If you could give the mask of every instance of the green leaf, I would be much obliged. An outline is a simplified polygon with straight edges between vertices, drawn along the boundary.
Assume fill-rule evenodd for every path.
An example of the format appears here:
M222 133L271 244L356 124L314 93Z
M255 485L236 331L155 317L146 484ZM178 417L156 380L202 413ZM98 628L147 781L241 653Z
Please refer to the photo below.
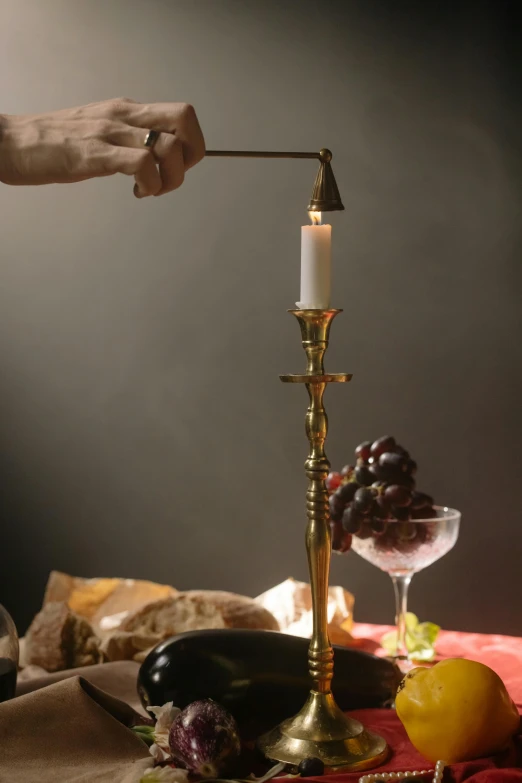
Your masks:
M431 661L435 655L435 650L434 646L440 630L439 626L430 622L419 623L418 618L412 613L406 613L406 628L405 641L407 650L409 655L413 660L426 661ZM381 644L384 649L391 654L395 654L397 642L397 631L390 631L382 637Z
M418 617L414 614L408 611L405 618L406 630L408 632L414 633L416 628L419 624Z
M140 726L136 726L132 728L136 735L142 739L150 747L154 742L154 727L145 725Z

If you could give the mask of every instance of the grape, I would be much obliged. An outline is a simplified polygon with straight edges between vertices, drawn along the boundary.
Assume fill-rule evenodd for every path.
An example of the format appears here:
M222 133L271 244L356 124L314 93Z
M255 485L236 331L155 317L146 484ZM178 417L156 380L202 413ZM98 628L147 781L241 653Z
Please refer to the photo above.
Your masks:
M395 525L388 525L385 529L381 534L377 534L374 539L374 543L375 547L381 550L386 551L392 548L396 545L396 537L394 529Z
M428 529L430 525L414 525L411 520L436 518L432 497L416 490L417 464L408 451L391 436L384 436L372 442L366 441L360 443L355 450L356 465L345 465L340 472L331 471L325 482L330 495L331 520L336 527L332 529L333 539L338 551L350 548L352 533L361 538L378 535L379 547L400 542L402 546L415 547L420 538L434 535ZM394 523L387 526L390 517Z
M381 468L388 469L404 473L408 472L407 467L407 460L401 455L394 452L385 452L380 455L378 464Z
M384 484L395 484L407 487L412 491L415 489L416 485L415 479L411 476L405 473L396 472L395 474L391 471L387 472L384 468L384 474L380 467L376 465L376 471L380 476L385 475L387 476L383 481Z
M356 534L358 538L362 540L370 538L373 534L373 532L369 522L364 520L358 533Z
M341 520L343 509L344 511L344 505L336 494L332 494L329 498L330 517L333 522L336 522Z
M412 508L417 509L422 508L426 506L433 506L433 498L426 494L421 492L416 491L412 493Z
M380 535L385 532L387 525L387 521L377 517L373 517L370 523L371 529L375 535Z
M324 775L325 765L321 759L313 757L302 759L298 767L298 772L302 778L309 777L316 777Z
M335 550L340 550L342 544L344 533L341 522L330 522L331 535L332 541L332 548Z
M353 499L353 506L360 512L364 514L369 511L372 506L374 498L374 492L370 488L364 487L360 487L356 492Z
M394 484L392 484L387 486L384 492L384 495L391 505L398 507L402 507L409 506L412 501L412 495L410 491L407 487Z
M355 470L355 477L358 483L367 486L371 485L376 479L375 473L366 466L358 466Z
M411 518L411 510L406 507L399 507L393 506L391 512L392 510L392 516L399 521L409 521Z
M343 513L342 522L343 529L347 532L352 534L359 532L363 519L363 515L353 505L349 505Z
M425 544L428 539L430 535L427 524L417 524L416 526L417 530L417 534L416 541L419 544Z
M358 484L355 482L348 482L347 484L341 485L335 493L338 497L340 501L345 505L349 502L351 502L358 488Z
M399 522L396 526L396 532L398 541L402 542L405 541L410 541L414 540L417 536L417 528L418 526L411 522L407 521L405 522Z
M420 508L416 508L412 510L412 518L417 520L422 519L432 519L436 518L436 513L435 509L431 506L428 505Z
M407 458L407 472L412 476L414 476L417 472L417 465L416 461L410 458Z
M381 516L384 518L388 518L390 515L390 504L385 495L386 494L382 494L377 497L374 502L375 514L377 516ZM377 508L380 510L377 512Z
M333 492L340 486L341 482L341 474L334 471L329 473L326 479L326 487L329 492Z
M378 478L383 481L391 483L402 483L405 478L409 479L407 472L407 462L402 455L391 452L386 452L380 456L378 464L374 468Z
M341 543L340 550L338 550L342 553L345 553L349 551L351 547L352 541L352 534L348 533L349 532L344 532L343 538Z
M372 446L371 441L366 441L358 445L355 451L355 457L367 463L371 456L371 448Z
M371 455L375 458L379 458L383 453L387 452L391 452L395 449L396 445L395 439L391 436L384 436L373 442L371 446Z

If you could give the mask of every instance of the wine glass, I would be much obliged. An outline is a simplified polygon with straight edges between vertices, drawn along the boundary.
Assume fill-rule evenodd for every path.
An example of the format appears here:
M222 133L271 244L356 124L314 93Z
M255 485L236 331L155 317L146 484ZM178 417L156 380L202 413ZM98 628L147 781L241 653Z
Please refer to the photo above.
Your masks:
M17 630L15 625L8 611L0 604L0 702L3 702L14 697L16 688L17 674L19 655L19 644Z
M391 576L394 587L396 603L397 645L395 657L406 662L401 668L408 668L410 664L405 638L408 589L414 574L434 563L450 551L454 546L458 537L461 515L459 511L446 507L434 506L435 516L429 519L413 519L409 521L388 520L382 532L376 532L366 526L352 538L352 549L359 555Z

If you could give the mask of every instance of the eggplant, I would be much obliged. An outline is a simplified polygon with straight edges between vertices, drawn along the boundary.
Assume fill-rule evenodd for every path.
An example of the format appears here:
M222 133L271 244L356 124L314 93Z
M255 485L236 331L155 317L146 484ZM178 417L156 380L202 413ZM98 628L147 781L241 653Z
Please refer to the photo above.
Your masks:
M233 629L214 629L183 633L161 643L150 652L141 666L138 677L138 692L144 707L172 702L181 709L195 701L209 698L219 703L237 720L242 736L255 736L296 713L303 706L311 686L311 680L308 674L308 639L270 631ZM397 667L390 661L355 649L335 646L335 672L331 689L342 710L390 706L402 677Z
M241 747L237 724L233 717L217 703L210 699L204 699L192 703L179 713L172 724L169 734L169 746L174 759L186 769L202 778L216 778L223 773L239 755Z

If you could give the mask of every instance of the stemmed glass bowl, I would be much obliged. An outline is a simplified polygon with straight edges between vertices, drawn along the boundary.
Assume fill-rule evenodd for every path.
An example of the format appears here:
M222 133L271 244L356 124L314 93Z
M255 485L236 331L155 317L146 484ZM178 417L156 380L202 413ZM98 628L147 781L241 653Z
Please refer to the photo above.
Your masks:
M397 646L395 658L407 662L400 667L407 670L409 661L405 638L408 589L414 574L433 564L453 548L458 538L461 514L458 510L434 505L435 515L428 519L414 519L407 521L389 520L382 531L377 533L366 526L353 536L351 547L358 555L390 575L394 587L396 602Z

